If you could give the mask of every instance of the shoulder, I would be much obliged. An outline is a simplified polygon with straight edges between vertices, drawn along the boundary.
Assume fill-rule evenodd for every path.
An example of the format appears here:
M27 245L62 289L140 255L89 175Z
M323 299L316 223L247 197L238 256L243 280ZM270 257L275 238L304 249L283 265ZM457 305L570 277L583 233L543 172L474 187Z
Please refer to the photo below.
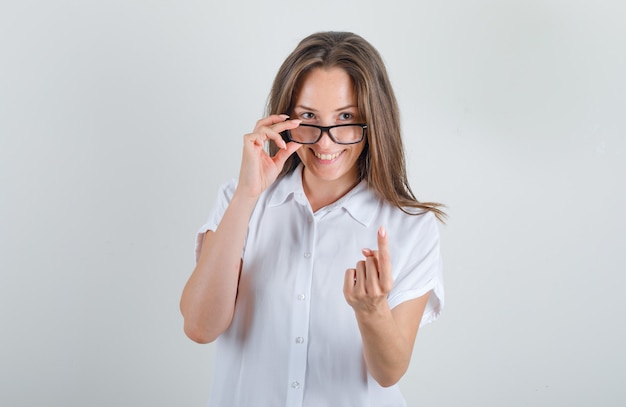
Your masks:
M382 209L387 215L391 219L409 227L414 227L418 226L438 229L438 222L434 213L430 211L419 208L409 207L403 207L401 208L382 198L377 198L380 200Z
M436 216L431 212L413 208L404 208L404 210L392 204L387 201L383 200L381 204L380 216L375 219L376 224L372 226L384 226L388 231L390 242L400 247L405 247L416 254L424 249L428 250L438 247L440 239L439 226Z
M222 183L218 188L218 199L225 199L226 201L230 201L235 192L236 188L237 188L238 178L234 177Z

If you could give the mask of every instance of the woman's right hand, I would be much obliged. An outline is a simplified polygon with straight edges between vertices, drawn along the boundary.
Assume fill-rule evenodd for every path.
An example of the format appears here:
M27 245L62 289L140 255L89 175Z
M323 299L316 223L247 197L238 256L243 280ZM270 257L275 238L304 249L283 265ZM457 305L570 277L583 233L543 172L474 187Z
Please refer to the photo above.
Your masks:
M200 343L212 342L228 329L232 322L234 315L242 264L241 254L244 248L250 216L254 209L259 195L276 180L288 157L302 145L293 142L286 145L279 133L299 126L300 120L288 120L287 115L273 115L258 121L252 133L244 136L243 155L237 188L225 211L217 228L205 233L201 251L196 266L183 291L180 308L185 320L185 333L193 340ZM280 149L274 157L269 157L264 148L264 144L271 139Z
M288 120L288 115L272 115L258 121L253 132L244 136L243 154L237 189L240 193L249 198L256 199L268 187L274 182L282 169L288 157L303 145L296 143L285 143L281 137L280 132L297 128L302 120ZM265 142L272 139L279 148L274 157L270 157L264 149Z

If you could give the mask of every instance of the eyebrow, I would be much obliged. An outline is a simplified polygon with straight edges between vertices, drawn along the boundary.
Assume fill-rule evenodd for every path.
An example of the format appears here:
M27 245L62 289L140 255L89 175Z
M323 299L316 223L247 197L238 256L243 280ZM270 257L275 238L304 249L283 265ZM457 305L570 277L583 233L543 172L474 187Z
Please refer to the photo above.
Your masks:
M354 105L347 105L349 106L342 107L334 111L341 111L345 110L356 109L358 110L358 106ZM316 112L317 112L317 110L303 105L296 105L293 109L298 108L309 111Z

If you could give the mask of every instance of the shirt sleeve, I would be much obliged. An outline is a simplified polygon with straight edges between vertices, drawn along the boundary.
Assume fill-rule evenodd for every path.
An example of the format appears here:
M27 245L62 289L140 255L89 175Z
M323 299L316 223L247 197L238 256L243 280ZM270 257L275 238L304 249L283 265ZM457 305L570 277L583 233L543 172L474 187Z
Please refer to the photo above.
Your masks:
M420 327L436 320L443 310L444 302L444 292L442 270L442 261L440 251L440 242L438 226L436 219L432 214L426 213L417 223L412 225L410 241L414 242L410 247L407 257L400 262L402 266L395 278L394 286L388 297L389 307L393 308L403 302L417 298L429 292L430 296L421 320Z
M205 233L210 230L215 232L234 194L237 184L237 179L233 179L224 184L219 188L217 196L207 220L199 229L196 236L195 253L196 263L200 256Z

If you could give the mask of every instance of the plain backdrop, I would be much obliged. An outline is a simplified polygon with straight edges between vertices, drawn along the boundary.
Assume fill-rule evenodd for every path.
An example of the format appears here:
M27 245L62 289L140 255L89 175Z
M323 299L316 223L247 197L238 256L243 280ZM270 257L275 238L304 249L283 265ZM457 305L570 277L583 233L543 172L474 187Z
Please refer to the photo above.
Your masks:
M262 115L273 77L281 62L303 36L322 30L352 30L369 40L383 55L400 103L411 184L419 199L446 203L450 217L441 227L447 306L439 321L420 330L411 366L400 384L410 406L622 406L626 404L625 276L626 272L626 2L546 0L341 1L293 2L288 1L92 0L22 0L0 4L0 406L204 406L208 395L213 345L198 345L184 337L178 304L182 288L192 269L195 232L207 217L219 184L238 174L242 138Z

